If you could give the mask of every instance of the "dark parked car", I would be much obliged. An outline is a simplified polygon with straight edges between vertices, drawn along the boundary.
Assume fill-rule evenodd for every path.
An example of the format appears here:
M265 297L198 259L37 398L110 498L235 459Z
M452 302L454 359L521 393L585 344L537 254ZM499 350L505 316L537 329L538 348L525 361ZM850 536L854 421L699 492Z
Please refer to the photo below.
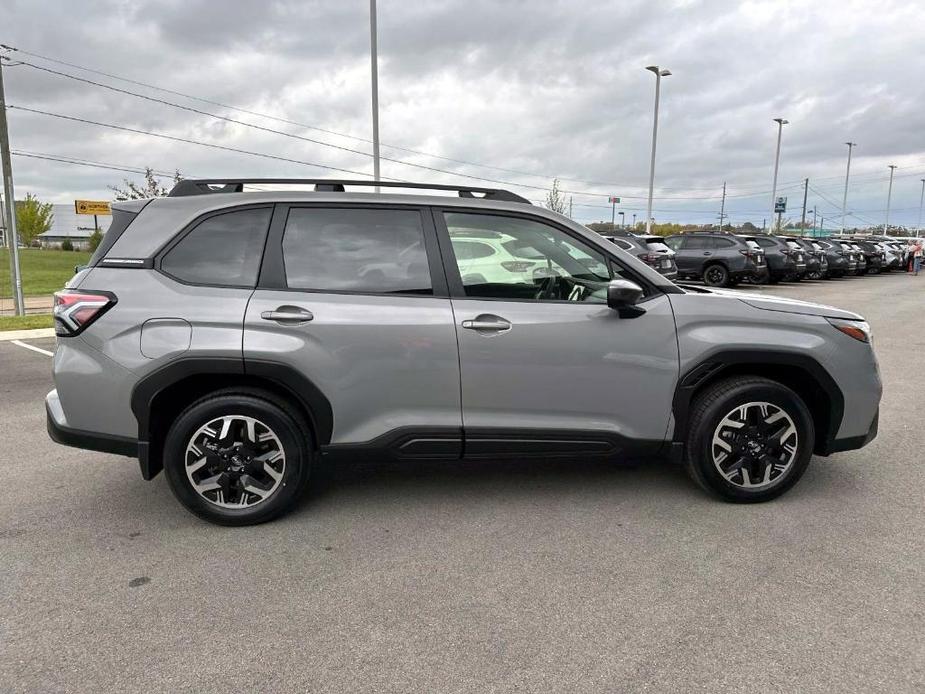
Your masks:
M774 284L783 280L799 279L805 271L805 262L802 257L802 250L797 253L788 243L788 239L780 237L767 235L758 235L754 237L765 253L770 283Z
M745 239L728 232L694 232L667 237L664 242L676 252L679 278L702 279L708 286L721 287L734 286L744 280L760 279L765 276L766 268L764 254L747 243Z
M664 238L659 236L641 237L629 233L617 232L617 233L604 235L604 237L624 250L632 254L667 278L673 280L678 277L678 271L675 260L675 253L669 247L664 244Z
M805 276L809 279L824 279L828 277L828 264L825 252L815 243L813 239L801 237L794 237L789 239L798 245L803 249L804 253L806 268L806 272Z
M854 241L861 249L867 262L867 274L879 274L884 268L886 261L885 254L878 244L872 241L859 239Z
M820 246L826 257L828 265L827 277L838 278L843 277L847 274L855 272L856 267L856 263L850 253L841 244L836 241L828 239L815 239L813 242Z

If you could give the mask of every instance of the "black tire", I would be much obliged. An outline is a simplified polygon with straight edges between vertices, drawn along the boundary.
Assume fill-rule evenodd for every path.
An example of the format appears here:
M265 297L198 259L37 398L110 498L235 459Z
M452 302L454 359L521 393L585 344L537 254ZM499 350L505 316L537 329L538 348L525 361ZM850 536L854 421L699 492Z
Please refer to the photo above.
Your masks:
M203 519L220 525L239 526L259 524L276 518L292 509L299 500L307 486L313 462L312 438L308 424L303 417L284 401L267 392L255 389L234 388L216 392L200 399L185 409L172 424L164 442L164 470L174 495L186 508ZM200 428L223 416L242 416L256 419L275 435L285 456L281 479L268 497L246 508L224 508L208 500L195 490L186 472L187 446Z
M762 377L743 376L727 379L707 387L693 402L689 422L685 458L685 464L689 474L703 489L728 501L742 503L764 502L780 496L796 484L808 466L815 443L815 432L811 414L802 400L795 392L779 383ZM797 443L793 457L787 468L763 487L746 488L724 477L713 463L714 436L724 418L737 408L748 403L768 403L786 413L792 421L796 430Z
M703 282L708 286L721 288L729 286L729 274L726 268L722 265L718 263L713 263L705 267L703 271Z

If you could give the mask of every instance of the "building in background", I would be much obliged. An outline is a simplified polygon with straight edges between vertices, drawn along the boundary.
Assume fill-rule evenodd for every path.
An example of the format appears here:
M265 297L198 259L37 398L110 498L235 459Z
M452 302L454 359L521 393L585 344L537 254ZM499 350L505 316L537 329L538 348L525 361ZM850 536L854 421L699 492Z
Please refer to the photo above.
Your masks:
M75 249L86 249L94 229L94 216L76 214L74 204L53 204L54 217L51 229L38 237L38 243L45 248L60 248L66 239L70 241ZM98 216L97 220L101 231L105 233L111 220L109 216Z

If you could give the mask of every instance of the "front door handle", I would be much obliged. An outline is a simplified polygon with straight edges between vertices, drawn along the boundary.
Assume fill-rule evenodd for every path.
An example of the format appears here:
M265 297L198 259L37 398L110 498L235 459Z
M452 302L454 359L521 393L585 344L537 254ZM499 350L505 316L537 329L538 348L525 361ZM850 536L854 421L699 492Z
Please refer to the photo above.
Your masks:
M464 329L496 333L509 331L513 327L511 323L502 317L491 314L482 314L473 319L464 320L461 324Z
M262 319L289 324L302 324L313 320L314 316L310 311L296 306L280 306L276 310L270 311L263 311L260 315Z

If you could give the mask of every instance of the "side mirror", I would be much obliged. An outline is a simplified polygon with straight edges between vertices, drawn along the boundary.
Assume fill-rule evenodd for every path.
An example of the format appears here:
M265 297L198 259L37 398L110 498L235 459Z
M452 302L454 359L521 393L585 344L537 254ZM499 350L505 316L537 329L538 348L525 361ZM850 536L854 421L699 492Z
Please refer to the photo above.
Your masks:
M607 304L609 308L619 311L634 306L644 293L643 289L637 284L631 281L622 279L618 279L610 281L607 290Z

